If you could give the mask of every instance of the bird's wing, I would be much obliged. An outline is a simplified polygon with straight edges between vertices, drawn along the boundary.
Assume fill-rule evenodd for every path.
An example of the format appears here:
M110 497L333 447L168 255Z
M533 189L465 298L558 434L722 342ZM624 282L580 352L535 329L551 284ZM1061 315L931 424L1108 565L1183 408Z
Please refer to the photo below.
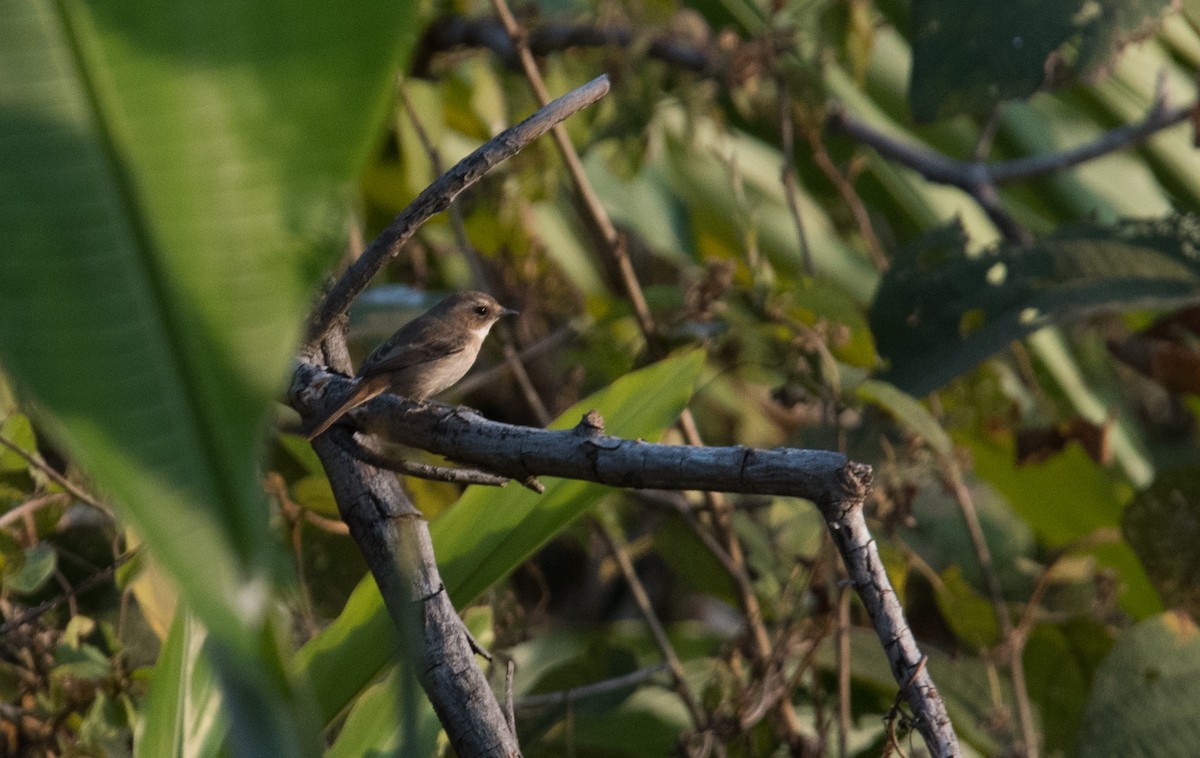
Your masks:
M368 357L360 369L359 376L364 377L377 374L400 370L462 352L466 346L466 340L459 338L436 338L410 342L397 342L390 340L379 347Z

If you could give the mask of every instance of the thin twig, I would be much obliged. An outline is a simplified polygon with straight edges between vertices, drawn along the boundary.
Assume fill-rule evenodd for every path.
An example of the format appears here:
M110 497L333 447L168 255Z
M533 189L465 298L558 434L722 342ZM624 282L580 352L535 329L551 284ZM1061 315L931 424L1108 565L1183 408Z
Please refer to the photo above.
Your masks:
M27 463L40 471L78 500L112 517L110 509L93 496L72 482L48 464L38 455L30 454L4 435L0 435L0 444L11 450Z
M457 245L472 273L472 277L477 288L486 289L488 284L485 270L479 253L470 242L461 210L457 204L452 203L447 210ZM402 80L397 87L403 109L419 141L429 160L435 176L440 176L445 173L442 159L440 153L430 138L421 120L405 84Z
M412 67L415 76L425 76L430 73L433 56L440 52L465 47L477 47L489 49L513 68L519 65L511 39L500 22L493 18L467 18L455 15L438 18L428 26L415 55ZM609 25L599 26L591 24L544 24L531 31L526 38L527 47L537 56L579 47L611 47L630 48L640 37L633 29ZM645 49L645 54L682 69L705 75L715 76L720 74L720 61L714 54L715 48L702 47L664 35L651 39Z
M52 493L32 498L0 515L0 528L5 528L18 521L25 519L44 507L65 501L69 496L65 493Z
M807 127L804 131L811 148L814 163L834 187L852 214L873 265L879 272L888 269L889 263L883 244L875 230L865 203L854 188L851 178L837 166L824 144L821 130Z
M349 432L336 434L334 439L344 450L363 462L375 467L425 479L461 484L474 484L503 487L509 482L508 477L483 471L479 469L444 467L414 462L390 455L360 442Z
M55 597L27 610L16 618L5 622L0 627L0 639L19 627L31 623L41 616L65 602L74 602L74 598L80 594L88 591L100 583L111 579L119 568L139 554L143 548L139 546L117 557L114 562L88 577L72 590L64 594Z
M1128 147L1189 118L1195 109L1195 104L1170 108L1156 103L1142 120L1111 129L1092 141L1074 148L1038 155L990 163L958 160L924 146L898 139L882 132L855 117L843 108L832 111L829 121L830 127L872 148L882 156L911 168L929 180L967 190L982 183L1001 184L1031 179L1066 169Z
M506 661L505 674L505 709L510 731L516 735L516 723L513 686L514 684L515 662L510 658Z
M525 363L552 351L565 344L578 335L579 330L569 325L557 329L534 342L519 349L517 355L521 362ZM456 391L466 395L479 388L489 386L508 369L507 364L491 367L471 374L456 385Z
M670 669L666 663L661 663L619 676L565 690L523 697L516 701L515 708L520 711L528 711L563 705L570 701L576 701L590 697L602 695L649 681L659 674Z
M795 151L794 124L791 99L786 80L781 71L777 79L777 83L783 160L781 168L781 181L785 191L785 198L796 229L797 239L806 273L810 276L815 276L815 268L805 228L799 207L795 165Z
M1000 629L1003 647L1008 653L1006 662L1012 682L1016 707L1018 724L1022 737L1023 755L1027 758L1035 758L1038 754L1038 738L1025 681L1023 658L1023 641L1015 636L1012 621L995 568L991 553L970 493L963 480L961 470L952 456L943 456L943 464L947 469L950 488L958 505L978 560Z
M480 179L490 169L510 157L560 122L604 96L609 90L608 77L603 75L546 105L518 124L507 129L461 160L451 169L422 191L372 242L360 258L350 265L329 291L313 315L308 334L308 346L317 345L349 307L354 298L364 289L381 266L397 254L402 246L426 220L447 208L460 193Z
M850 594L845 586L840 589L837 603L836 652L838 683L837 687L838 697L838 757L845 758L848 754L848 741L851 728L851 699Z
M604 242L604 251L615 265L639 327L651 353L661 355L658 327L649 310L643 290L630 261L625 241L616 229L582 168L582 163L562 128L554 130L554 137L585 211ZM731 509L722 497L712 492L706 492L705 497L714 515L714 522L732 565L746 577L745 581L735 580L740 605L750 631L759 665L764 665L770 659L772 647L757 598L752 589L740 543L732 526ZM525 75L538 98L544 102L546 96L540 73L526 43L523 31L512 15L505 0L492 0L498 15L518 55ZM782 730L789 744L799 751L804 743L798 718L790 703L781 702L777 712ZM690 410L685 408L681 414L679 425L688 444L699 447L703 445Z
M625 241L619 233L587 177L580 159L570 141L565 128L558 126L552 130L552 135L579 198L595 228L606 244L624 284L639 327L650 341L656 338L657 330L646 300L636 279ZM505 0L492 0L497 14L517 53L524 73L539 102L547 103L548 93L532 54L527 46L524 32L515 19Z
M697 731L705 731L708 726L708 716L701 708L695 695L690 689L683 666L655 612L647 593L637 574L624 543L624 536L616 534L614 528L600 519L595 519L594 523L598 534L604 541L610 553L617 563L644 620L672 675L673 681L672 686L688 710Z
M1014 627L1014 635L1023 642L1037 620L1036 613L1042 597L1048 589L1055 568L1061 560L1073 553L1101 545L1121 543L1122 537L1120 531L1115 528L1101 528L1056 550L1038 576L1018 622Z

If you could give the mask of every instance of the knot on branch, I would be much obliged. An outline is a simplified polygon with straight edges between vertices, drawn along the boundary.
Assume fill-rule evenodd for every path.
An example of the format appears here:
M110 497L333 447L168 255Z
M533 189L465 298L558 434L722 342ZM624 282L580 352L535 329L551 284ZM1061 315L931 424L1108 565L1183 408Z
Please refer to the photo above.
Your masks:
M860 462L850 461L838 472L838 482L846 499L851 499L861 501L865 498L871 487L873 479L873 471L871 466Z
M573 432L578 436L583 437L592 437L602 435L605 431L605 423L602 417L596 410L592 409L585 414L574 428Z

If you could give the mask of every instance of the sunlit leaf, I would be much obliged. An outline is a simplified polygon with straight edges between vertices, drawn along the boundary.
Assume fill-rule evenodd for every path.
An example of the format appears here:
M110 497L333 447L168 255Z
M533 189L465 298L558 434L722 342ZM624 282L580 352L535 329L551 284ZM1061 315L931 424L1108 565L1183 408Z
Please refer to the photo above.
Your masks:
M469 490L447 513L430 526L446 587L457 605L466 605L494 582L504 577L607 492L607 487L574 480L546 480L546 492L540 495L512 485L501 490L478 487ZM689 398L705 358L702 351L690 351L623 377L608 388L570 407L549 428L572 428L588 410L597 410L604 419L608 434L655 441L678 416Z
M339 249L345 185L365 156L391 88L390 74L413 27L403 25L410 3L360 3L352 11L323 4L254 3L102 2L53 6L31 0L2 0L0 32L0 288L0 359L20 390L39 401L40 419L101 487L111 492L212 630L233 645L244 617L264 613L266 605L243 593L246 577L262 571L269 553L265 504L256 483L265 415L282 382L317 275Z

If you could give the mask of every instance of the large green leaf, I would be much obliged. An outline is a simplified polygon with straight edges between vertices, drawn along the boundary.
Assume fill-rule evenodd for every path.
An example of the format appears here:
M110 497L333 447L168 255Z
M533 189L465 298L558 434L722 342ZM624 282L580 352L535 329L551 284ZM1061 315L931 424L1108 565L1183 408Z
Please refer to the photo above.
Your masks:
M256 481L264 414L282 382L316 275L337 250L342 221L341 189L362 161L382 115L399 52L412 35L402 26L413 4L380 1L344 7L317 2L207 3L107 0L91 3L0 0L0 361L26 395L36 400L40 419L104 489L111 492L212 633L254 657L253 640L238 631L261 618L268 594L245 583L269 562L266 510Z
M1051 79L1087 74L1103 64L1146 23L1172 5L1168 0L1073 0L1054 2L1035 0L1012 0L1000 4L971 0L914 0L912 10L913 63L910 102L913 115L919 122L960 113L983 113L1004 99L1031 95Z
M1127 220L1111 227L1087 225L1070 226L1027 246L1004 244L982 255L968 256L962 232L954 225L931 233L905 250L883 279L871 308L870 323L880 354L891 363L887 379L912 394L921 395L938 388L1010 343L1061 319L1092 311L1171 306L1200 300L1200 217L1188 214L1157 220Z
M420 692L417 682L405 667L398 665L390 670L384 678L368 687L356 701L339 732L336 740L325 754L325 758L355 758L366 755L380 756L425 756L437 754L437 738L440 728L436 714L426 698Z
M606 493L606 487L570 480L546 478L546 493L538 495L511 485L503 489L471 488L447 513L430 526L446 589L459 607L471 602L487 587L504 577ZM372 578L367 576L354 593L343 614L299 651L295 668L310 680L322 719L328 722L356 696L390 659L395 646L395 634ZM676 418L686 404L703 365L704 353L694 351L677 355L626 376L567 410L552 424L552 428L570 428L587 410L595 409L604 417L608 434L655 440Z
M187 755L202 758L218 755L229 724L220 716L221 699L208 662L201 654L206 634L190 612L182 611L177 614L154 667L135 743L136 754L147 756Z
M1124 634L1117 642L1097 671L1083 719L1078 754L1099 758L1110 756L1193 756L1200 741L1200 631L1186 613L1174 612L1147 619Z

